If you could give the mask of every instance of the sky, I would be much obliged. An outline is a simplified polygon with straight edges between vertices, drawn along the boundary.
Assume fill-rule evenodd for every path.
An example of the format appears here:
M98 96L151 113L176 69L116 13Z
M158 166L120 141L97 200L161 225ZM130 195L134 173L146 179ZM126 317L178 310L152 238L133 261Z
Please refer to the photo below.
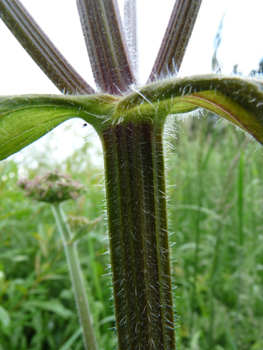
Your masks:
M252 68L257 68L258 62L263 55L263 47L261 35L262 27L263 0L203 0L193 33L179 75L188 75L211 72L211 58L213 54L213 41L224 13L226 11L223 26L223 38L218 54L224 69L225 73L231 73L234 64L239 63L245 75L249 73ZM74 67L91 85L95 86L93 80L81 28L78 17L75 0L23 0L22 2L59 49ZM41 71L27 54L2 22L0 20L0 43L1 47L0 70L1 81L0 88L0 95L30 93L60 93L57 89ZM143 84L147 79L156 56L175 0L138 0L138 20L140 71L140 83Z
M192 36L190 40L184 60L179 73L180 76L186 75L203 74L212 72L211 62L214 51L213 42L222 18L225 12L222 34L222 42L218 51L218 58L221 64L223 73L230 74L235 64L239 64L239 69L245 76L253 69L257 69L259 61L263 56L262 25L263 0L203 0ZM23 0L22 2L53 42L67 59L89 84L95 87L78 16L75 0ZM0 44L1 48L0 65L0 95L39 93L60 94L58 90L40 70L0 20ZM139 76L140 84L144 84L148 77L158 51L175 0L138 0L139 66ZM58 127L53 133L57 133L59 141L54 149L59 153L59 148L67 153L74 147L79 148L85 141L89 129L83 128L81 120L74 120L69 122L78 137L72 134L71 143L68 142L70 136L63 131L63 126ZM45 142L50 142L50 137L46 136L29 148L37 149L45 146ZM28 150L21 153L16 159L22 159ZM123 4L120 0L120 10L122 11Z

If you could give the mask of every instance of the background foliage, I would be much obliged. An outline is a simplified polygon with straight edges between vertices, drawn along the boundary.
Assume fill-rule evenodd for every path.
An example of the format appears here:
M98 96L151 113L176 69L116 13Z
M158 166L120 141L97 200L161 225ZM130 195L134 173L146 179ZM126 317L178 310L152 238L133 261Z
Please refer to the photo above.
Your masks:
M262 148L257 149L257 143L248 141L244 134L222 120L215 124L212 120L216 117L208 115L205 120L192 119L185 122L177 121L177 139L168 135L169 149L167 178L169 184L171 241L177 241L173 248L173 271L176 303L178 346L182 350L263 349L263 228L262 219L263 197L263 177ZM21 165L6 160L0 167L0 350L79 350L83 349L77 317L64 254L49 205L31 202L16 185ZM101 222L80 238L78 248L93 316L96 333L100 349L109 350L116 346L110 284L108 248L105 221ZM101 172L91 163L89 146L86 142L83 148L61 163L59 158L49 161L48 151L36 156L37 168L28 170L31 177L58 166L88 187L88 193L75 202L69 201L63 206L67 215L84 216L92 221L104 214L103 204L104 200L103 179Z

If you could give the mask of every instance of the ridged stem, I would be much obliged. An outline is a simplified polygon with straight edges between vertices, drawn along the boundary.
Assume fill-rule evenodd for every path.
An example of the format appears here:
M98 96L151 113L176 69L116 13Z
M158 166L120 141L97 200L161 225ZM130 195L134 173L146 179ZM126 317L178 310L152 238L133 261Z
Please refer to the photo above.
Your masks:
M162 134L162 128L157 127L148 122L129 121L115 125L106 126L101 136L104 151L106 191L108 210L109 233L116 320L119 350L136 349L156 349L171 350L176 348L174 330L174 315L171 282L169 250L165 188Z
M79 317L83 332L83 338L86 350L98 350L96 343L95 336L92 324L92 319L83 280L79 259L75 242L72 242L72 235L70 229L68 225L63 211L61 205L57 204L53 204L52 209L59 231L61 236L68 264L70 275L71 280L73 287Z
M171 74L177 74L179 70L189 42L196 20L202 0L176 0L174 6L167 28L151 73L148 82L156 80L158 77Z
M124 92L129 90L129 86L135 82L135 80L130 62L129 53L126 46L121 20L118 7L118 2L115 0L77 0L77 5L81 21L84 36L95 81L103 92L119 95Z
M137 35L138 37L137 28L137 0L125 0L124 3L124 21L123 25L124 27L124 31L126 38L127 45L129 52L131 60L131 65L132 65L135 76L137 76L138 72L138 40Z
M0 17L26 51L59 90L65 94L93 94L95 92L74 69L67 61L47 36L31 16L23 5L19 0L0 0Z

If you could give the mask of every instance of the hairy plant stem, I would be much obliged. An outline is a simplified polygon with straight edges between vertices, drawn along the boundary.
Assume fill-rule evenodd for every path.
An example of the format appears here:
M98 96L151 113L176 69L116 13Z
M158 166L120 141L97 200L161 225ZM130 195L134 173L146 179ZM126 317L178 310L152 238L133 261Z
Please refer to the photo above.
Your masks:
M78 312L81 326L83 331L83 338L86 350L97 350L97 346L93 329L91 315L86 293L78 255L76 246L76 242L72 242L72 235L62 208L60 204L52 204L52 210L60 233L62 240L65 252L67 259L71 280L73 287Z
M188 45L202 1L203 0L176 0L174 6L166 31L153 67L148 82L153 81L162 75L173 74L177 74L179 70Z
M94 91L67 61L31 16L23 5L19 0L0 0L0 17L19 42L36 63L54 84L59 90L65 94L92 94Z
M134 76L130 62L129 53L127 49L121 19L119 12L117 0L77 0L77 4L84 36L95 81L103 92L120 95L120 92L124 92L129 90L129 86L135 82Z
M162 349L171 350L176 348L174 332L174 315L172 295L167 221L162 134L162 126L158 127L150 122L134 120L106 126L101 136L104 151L106 191L108 211L109 233L116 321L118 336L119 350L136 349Z

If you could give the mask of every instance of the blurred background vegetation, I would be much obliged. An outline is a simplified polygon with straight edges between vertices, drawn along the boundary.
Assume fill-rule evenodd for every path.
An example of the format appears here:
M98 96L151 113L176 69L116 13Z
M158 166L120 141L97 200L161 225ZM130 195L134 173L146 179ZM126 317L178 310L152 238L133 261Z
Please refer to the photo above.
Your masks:
M196 118L176 122L176 138L167 134L167 172L169 203L171 242L177 242L172 247L172 272L174 280L175 311L177 316L178 350L263 350L263 344L263 175L262 148L228 123L208 113L201 121ZM90 156L92 152L89 142L66 159L50 159L51 149L31 155L30 161L21 163L8 160L0 163L0 350L84 350L65 258L53 216L48 205L34 202L24 196L16 184L22 173L31 177L58 168L84 184L88 189L87 194L76 201L67 201L63 207L67 215L76 217L83 216L93 221L105 213L102 171L92 161ZM102 220L79 239L78 249L94 321L94 325L100 349L111 350L117 346L114 330L113 302L111 296L109 260L106 222Z

